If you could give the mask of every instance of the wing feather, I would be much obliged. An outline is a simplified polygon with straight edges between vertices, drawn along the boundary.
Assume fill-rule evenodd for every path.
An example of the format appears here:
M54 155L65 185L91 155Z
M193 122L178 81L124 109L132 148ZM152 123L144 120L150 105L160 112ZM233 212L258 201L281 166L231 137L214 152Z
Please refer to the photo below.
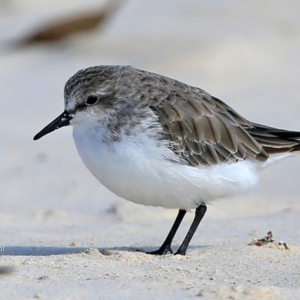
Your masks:
M264 161L268 159L269 155L298 150L300 133L292 132L291 138L287 137L289 132L253 123L245 119L225 103L202 90L198 88L190 86L166 77L157 76L153 84L157 86L156 90L152 85L149 94L153 94L155 89L155 96L148 98L147 104L157 116L159 121L162 125L164 138L170 140L172 146L172 150L192 166L218 165L224 163L230 163L249 158L259 161Z

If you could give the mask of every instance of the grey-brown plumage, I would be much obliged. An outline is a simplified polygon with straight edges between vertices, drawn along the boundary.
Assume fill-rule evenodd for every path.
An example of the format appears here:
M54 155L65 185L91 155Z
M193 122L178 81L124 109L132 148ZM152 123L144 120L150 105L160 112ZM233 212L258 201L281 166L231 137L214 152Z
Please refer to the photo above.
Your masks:
M71 94L84 89L91 94L96 93L95 88L103 87L102 99L103 105L117 107L116 103L121 103L121 109L115 119L115 130L126 121L138 120L137 113L144 111L143 108L149 108L156 114L161 125L161 138L170 141L169 147L188 164L193 166L204 165L215 165L225 163L230 163L249 158L262 162L266 161L270 156L300 150L299 144L300 132L293 132L260 125L246 120L228 105L199 88L191 86L170 78L150 72L139 70L129 66L98 66L81 70L68 80L65 87L65 99ZM134 113L134 118L129 117Z

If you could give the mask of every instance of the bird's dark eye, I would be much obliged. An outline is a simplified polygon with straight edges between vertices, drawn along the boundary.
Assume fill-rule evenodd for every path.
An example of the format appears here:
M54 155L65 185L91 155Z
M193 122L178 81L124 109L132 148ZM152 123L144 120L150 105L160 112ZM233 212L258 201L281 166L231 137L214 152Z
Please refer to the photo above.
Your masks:
M96 96L90 95L92 96L88 96L87 99L85 103L88 105L93 105L97 103L98 101L98 97Z

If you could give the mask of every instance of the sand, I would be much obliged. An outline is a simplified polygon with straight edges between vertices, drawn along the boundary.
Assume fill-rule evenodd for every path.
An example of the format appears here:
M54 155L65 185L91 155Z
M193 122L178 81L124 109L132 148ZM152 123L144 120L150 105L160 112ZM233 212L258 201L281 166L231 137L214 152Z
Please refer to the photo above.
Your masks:
M300 203L299 199L300 157L288 159L262 172L259 186L249 194L216 202L208 207L208 212L193 239L186 256L149 256L142 252L156 249L163 241L176 215L176 211L140 206L116 197L97 182L85 168L77 154L72 140L70 128L64 128L36 142L31 141L34 135L63 111L63 87L66 80L80 68L101 64L126 64L160 73L203 88L232 106L245 117L256 122L288 129L300 130L300 84L300 36L299 1L201 1L133 0L126 3L105 28L71 37L56 45L38 45L22 48L6 48L6 41L21 39L42 23L70 13L96 8L98 1L57 1L45 2L24 0L22 1L0 1L0 45L5 47L0 50L1 138L0 267L0 299L152 299L300 299ZM272 243L260 247L247 245L254 239L263 238L270 229L276 241L286 242L289 250ZM174 241L174 249L180 245L193 218L193 213L188 213Z

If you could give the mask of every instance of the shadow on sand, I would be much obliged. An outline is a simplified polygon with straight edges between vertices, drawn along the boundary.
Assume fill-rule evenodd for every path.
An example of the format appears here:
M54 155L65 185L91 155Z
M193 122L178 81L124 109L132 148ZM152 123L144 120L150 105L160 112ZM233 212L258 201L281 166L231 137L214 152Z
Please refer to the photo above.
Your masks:
M104 248L90 247L92 248L86 247L64 247L30 246L2 246L0 249L0 256L39 256L62 255L83 253L88 253L92 249L98 249L101 254L106 255L110 255L111 251L132 252L136 252L143 253L151 251L157 250L158 247L142 247L138 248L134 247L110 247ZM211 246L207 246L201 245L203 246L190 246L189 249L191 250L200 249L204 250ZM177 249L176 245L173 249Z

